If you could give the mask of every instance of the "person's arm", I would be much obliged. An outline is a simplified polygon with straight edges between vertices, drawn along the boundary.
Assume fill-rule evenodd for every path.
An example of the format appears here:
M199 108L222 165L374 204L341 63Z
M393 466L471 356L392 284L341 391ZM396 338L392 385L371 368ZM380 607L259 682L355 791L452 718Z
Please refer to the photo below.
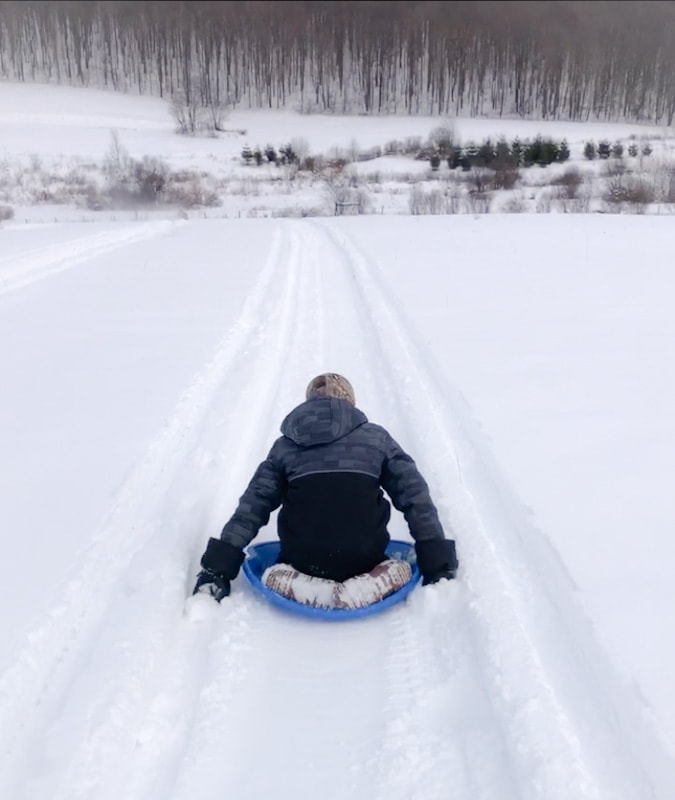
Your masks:
M285 473L273 447L268 456L258 467L244 493L239 500L238 506L230 519L224 526L220 535L220 540L240 550L244 549L255 537L261 528L268 523L271 513L280 506L287 487Z
M450 579L455 577L458 565L454 540L446 538L435 506L431 499L428 486L413 460L392 437L387 434L381 484L391 499L395 508L403 514L415 544L418 565L425 584L434 583L444 578Z
M211 594L219 601L230 593L230 583L237 575L244 559L244 549L255 537L262 526L266 525L272 512L281 504L286 487L285 474L272 448L269 455L258 467L240 500L234 513L223 529L219 538L210 538L200 563L202 568L193 593L205 591Z

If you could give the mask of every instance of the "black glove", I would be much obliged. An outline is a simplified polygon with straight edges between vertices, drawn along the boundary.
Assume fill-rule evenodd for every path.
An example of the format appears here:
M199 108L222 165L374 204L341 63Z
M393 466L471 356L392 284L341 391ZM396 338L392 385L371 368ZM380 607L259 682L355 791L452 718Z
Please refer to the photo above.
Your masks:
M444 579L450 580L456 578L456 570L445 570L429 575L423 577L422 584L424 586L437 583Z
M230 544L219 539L212 538L207 542L207 547L201 559L202 570L198 575L193 594L200 592L209 594L219 602L230 594L231 582L235 578L244 559L244 554L242 550Z
M418 566L422 575L422 585L432 584L444 579L455 579L458 566L454 539L433 539L416 542L415 546Z
M213 573L208 570L202 570L198 575L196 584L192 595L199 593L209 593L216 601L220 603L222 599L230 594L231 585L229 580L223 576Z

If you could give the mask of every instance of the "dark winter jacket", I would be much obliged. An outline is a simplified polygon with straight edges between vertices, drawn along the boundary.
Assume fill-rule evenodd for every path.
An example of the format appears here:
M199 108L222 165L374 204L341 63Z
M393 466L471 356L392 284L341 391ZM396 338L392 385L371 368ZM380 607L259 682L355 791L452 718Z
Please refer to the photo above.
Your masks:
M228 545L220 571L230 578L235 576L243 559L243 550L269 520L271 513L281 505L277 524L281 546L280 561L291 564L302 572L339 581L370 570L384 558L389 538L387 528L391 510L382 490L387 493L396 508L403 513L416 546L421 573L426 576L457 567L452 540L446 540L426 483L412 460L382 427L369 422L364 414L345 400L321 397L306 401L291 412L282 423L280 437L257 469L231 518L223 528L220 541Z

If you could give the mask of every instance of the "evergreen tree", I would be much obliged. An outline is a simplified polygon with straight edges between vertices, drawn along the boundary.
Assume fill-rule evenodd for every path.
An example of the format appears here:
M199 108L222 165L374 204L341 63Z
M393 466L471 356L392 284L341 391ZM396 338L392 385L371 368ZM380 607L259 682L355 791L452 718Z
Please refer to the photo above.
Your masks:
M448 167L452 170L456 169L462 166L462 161L464 157L464 151L462 147L458 146L453 147L452 151L448 159Z
M610 157L611 153L611 147L610 143L606 140L602 140L598 145L597 151L598 157L602 159L606 159Z
M567 141L563 139L558 149L558 154L557 161L561 163L565 162L569 159L570 155L570 150Z
M287 144L279 148L279 159L282 164L294 164L298 162L298 158L291 144Z
M488 166L494 159L496 154L494 145L489 137L478 147L474 162L477 166Z
M511 145L511 155L516 165L519 166L523 163L523 145L517 136L513 141Z
M584 157L588 160L594 160L597 155L596 144L592 141L587 141L584 146Z
M478 154L480 147L474 142L469 142L464 149L464 157L465 161L468 161L469 166L468 168L477 163ZM462 168L466 170L467 168L463 162Z
M541 141L539 158L537 162L540 166L547 166L557 161L559 156L559 145L551 139L546 139Z
M497 143L495 149L495 159L501 163L506 163L512 161L512 154L510 150L508 142L505 138L500 138Z
M543 144L541 136L537 136L532 142L526 142L523 152L523 162L526 167L529 167L541 161L543 152Z

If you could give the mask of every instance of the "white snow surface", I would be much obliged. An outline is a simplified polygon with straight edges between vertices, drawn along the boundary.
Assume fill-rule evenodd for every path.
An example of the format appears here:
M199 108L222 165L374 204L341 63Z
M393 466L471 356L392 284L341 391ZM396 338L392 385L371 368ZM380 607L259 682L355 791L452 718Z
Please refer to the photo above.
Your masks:
M4 223L0 233L0 528L0 799L11 800L191 800L196 797L390 800L673 800L675 717L673 606L675 430L673 220L667 217L509 215L288 220L171 220L45 224ZM419 589L384 614L346 623L325 623L288 615L253 593L242 575L223 604L190 594L206 539L217 534L310 378L325 370L343 372L355 386L358 406L409 450L427 479L448 535L456 537L461 566L457 580ZM149 135L136 98L116 98L100 115L126 115ZM60 110L47 102L24 132L48 146L42 123ZM409 538L398 514L389 529L395 538ZM78 112L96 117L98 92ZM273 518L259 540L276 538Z

